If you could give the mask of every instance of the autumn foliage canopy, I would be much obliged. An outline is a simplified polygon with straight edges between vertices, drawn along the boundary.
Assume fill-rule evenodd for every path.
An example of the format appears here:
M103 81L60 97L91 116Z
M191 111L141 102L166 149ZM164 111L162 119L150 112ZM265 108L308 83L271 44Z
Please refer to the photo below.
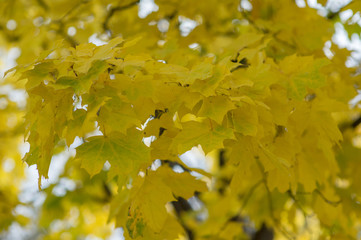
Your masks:
M13 225L20 226L33 239L107 239L116 228L121 228L126 239L356 239L361 229L361 115L356 96L360 88L359 61L351 48L341 48L335 41L335 27L347 29L346 38L360 37L361 28L354 17L361 12L360 1L346 1L334 7L337 1L322 1L312 4L290 0L197 0L148 0L20 0L16 1L4 0L0 2L0 45L5 51L17 49L17 66L5 72L0 88L0 237L10 236ZM23 171L30 166L37 168L40 200L22 201L22 184L27 178ZM65 152L66 163L56 181L48 183L49 171ZM20 102L13 96L14 92L21 93L26 101ZM33 214L22 214L21 208L33 209ZM72 187L64 187L64 182L70 182ZM9 169L9 162L16 166Z

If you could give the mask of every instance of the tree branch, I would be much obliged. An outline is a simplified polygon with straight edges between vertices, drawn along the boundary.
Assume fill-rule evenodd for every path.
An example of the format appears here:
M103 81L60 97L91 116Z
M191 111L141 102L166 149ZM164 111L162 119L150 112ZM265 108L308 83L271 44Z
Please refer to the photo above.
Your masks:
M194 234L192 230L188 227L182 219L182 217L181 215L185 212L191 211L192 209L191 205L189 204L187 200L181 197L179 197L178 196L177 201L172 201L171 203L173 207L175 210L177 216L188 237L189 240L193 240L194 238Z
M75 5L75 6L68 10L69 11L65 13L59 20L60 21L62 21L67 17L73 12L84 4L88 3L88 2L92 0L82 0L80 3L80 4Z
M254 192L261 184L262 182L263 184L263 179L261 179L261 180L257 182L254 186L252 186L247 195L245 198L245 199L242 205L240 211L240 215L248 203L249 199L250 199Z
M327 203L335 207L343 201L341 199L337 201L332 201L326 198L323 194L319 189L316 189L315 192Z
M315 189L314 192L318 194L325 202L331 205L336 206L342 202L342 200L341 199L337 201L334 201L327 199L319 189ZM296 194L310 195L313 193L311 192L297 192Z
M136 5L141 1L139 0L137 0L135 1L123 6L119 6L111 8L106 16L104 21L103 24L103 30L111 35L112 35L112 33L108 25L111 18L116 12L120 11L125 10L132 7Z
M272 221L273 221L275 226L282 234L285 237L290 240L294 240L295 238L294 236L281 226L281 225L278 219L275 217L274 212L274 207L271 192L268 186L267 181L267 175L260 161L259 160L259 156L255 157L256 162L263 177L262 180L262 182L266 190L270 214Z

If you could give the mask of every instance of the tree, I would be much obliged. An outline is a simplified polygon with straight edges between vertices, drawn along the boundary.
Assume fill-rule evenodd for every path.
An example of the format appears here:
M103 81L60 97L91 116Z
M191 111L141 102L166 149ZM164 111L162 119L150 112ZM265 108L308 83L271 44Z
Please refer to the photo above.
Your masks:
M154 1L76 0L20 0L1 2L0 41L7 48L16 47L21 53L17 59L18 66L6 72L1 84L4 89L13 89L1 95L1 142L0 149L2 165L0 179L0 227L4 232L13 223L36 228L30 238L51 239L84 239L90 235L105 238L111 234L111 223L122 228L126 239L274 239L354 239L359 235L361 214L360 204L361 188L360 183L359 108L348 104L357 94L359 84L358 65L346 68L345 63L351 52L331 43L335 24L342 24L350 34L360 34L360 27L355 20L343 20L340 15L351 11L356 16L361 7L357 0L334 8L333 1L323 1L314 8L289 0L215 1ZM18 185L24 178L18 147L25 138L31 147L22 160L29 166L36 165L39 176L38 186L46 199L33 216L25 216L16 210L21 206L35 206L30 202L20 202L17 197L21 190ZM77 143L75 156L69 158L58 182L42 186L55 156L72 148ZM195 167L179 157L189 150L203 154L207 164L204 168ZM26 105L18 103L10 96L13 91L26 91ZM57 193L62 181L68 181L74 186ZM11 161L17 165L12 169L4 167Z

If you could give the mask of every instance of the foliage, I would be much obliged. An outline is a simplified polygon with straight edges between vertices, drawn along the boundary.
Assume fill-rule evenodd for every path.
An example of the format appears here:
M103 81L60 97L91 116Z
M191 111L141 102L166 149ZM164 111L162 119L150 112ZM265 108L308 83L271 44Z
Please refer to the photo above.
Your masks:
M338 15L350 8L356 13L361 7L356 0L334 12L323 3L321 15L311 7L298 7L294 1L251 0L252 10L243 8L248 1L172 1L156 0L154 12L142 14L146 1L84 0L1 1L0 43L8 48L16 47L21 50L17 67L8 71L1 85L12 89L25 90L27 95L26 107L16 103L6 94L2 94L1 116L1 162L14 161L17 165L10 171L0 170L0 229L6 230L14 221L25 226L36 225L36 237L43 239L82 239L90 235L105 238L111 234L111 223L123 228L125 239L261 239L262 234L279 239L319 239L330 237L337 239L353 239L359 235L361 214L359 121L359 107L350 108L348 102L357 95L360 79L355 68L346 67L345 62L350 52L331 44L332 58L324 55L324 44L332 38L335 23L344 24L346 29L357 23L343 22ZM42 189L46 197L37 217L26 217L14 211L18 205L32 205L18 201L19 183L24 179L18 147L24 137L31 147L22 160L29 165L36 165L39 175L39 190L48 177L49 167L56 155L72 148L72 144L81 141L75 156L68 159L59 181ZM207 160L207 168L188 165L181 154L189 151L202 153ZM59 195L54 192L62 180L74 182L75 187ZM99 46L88 42L89 37L105 43ZM357 27L348 33L360 33Z

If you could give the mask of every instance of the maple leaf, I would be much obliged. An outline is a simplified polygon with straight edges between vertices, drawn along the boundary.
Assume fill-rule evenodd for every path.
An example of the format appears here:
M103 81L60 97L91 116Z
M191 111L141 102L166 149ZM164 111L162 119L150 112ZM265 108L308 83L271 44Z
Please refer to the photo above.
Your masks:
M134 212L139 206L149 226L157 232L160 232L164 225L168 215L165 206L166 203L177 199L174 197L182 197L187 199L194 195L195 191L203 192L207 190L205 183L197 180L188 173L176 173L168 168L162 167L155 172L152 172L143 179L139 179L134 184L134 188L133 190L135 194L131 208Z
M120 133L113 133L108 136L95 136L87 139L87 142L78 147L76 158L81 161L81 166L92 176L100 172L104 164L108 160L117 175L134 175L138 173L140 167L144 164L149 163L150 155L150 150L141 141L140 134L134 132L130 135L124 135Z
M198 113L199 116L204 117L208 117L215 121L219 124L221 124L224 117L227 112L232 109L236 107L234 105L227 97L221 96L216 96L212 97L204 98L202 106Z
M181 154L189 150L195 146L201 145L203 150L206 154L214 149L223 148L223 140L235 138L232 130L226 128L221 125L213 124L209 121L209 123L204 124L197 122L193 121L189 121L182 124L182 131L174 138L173 142L173 146L176 147L178 153Z

